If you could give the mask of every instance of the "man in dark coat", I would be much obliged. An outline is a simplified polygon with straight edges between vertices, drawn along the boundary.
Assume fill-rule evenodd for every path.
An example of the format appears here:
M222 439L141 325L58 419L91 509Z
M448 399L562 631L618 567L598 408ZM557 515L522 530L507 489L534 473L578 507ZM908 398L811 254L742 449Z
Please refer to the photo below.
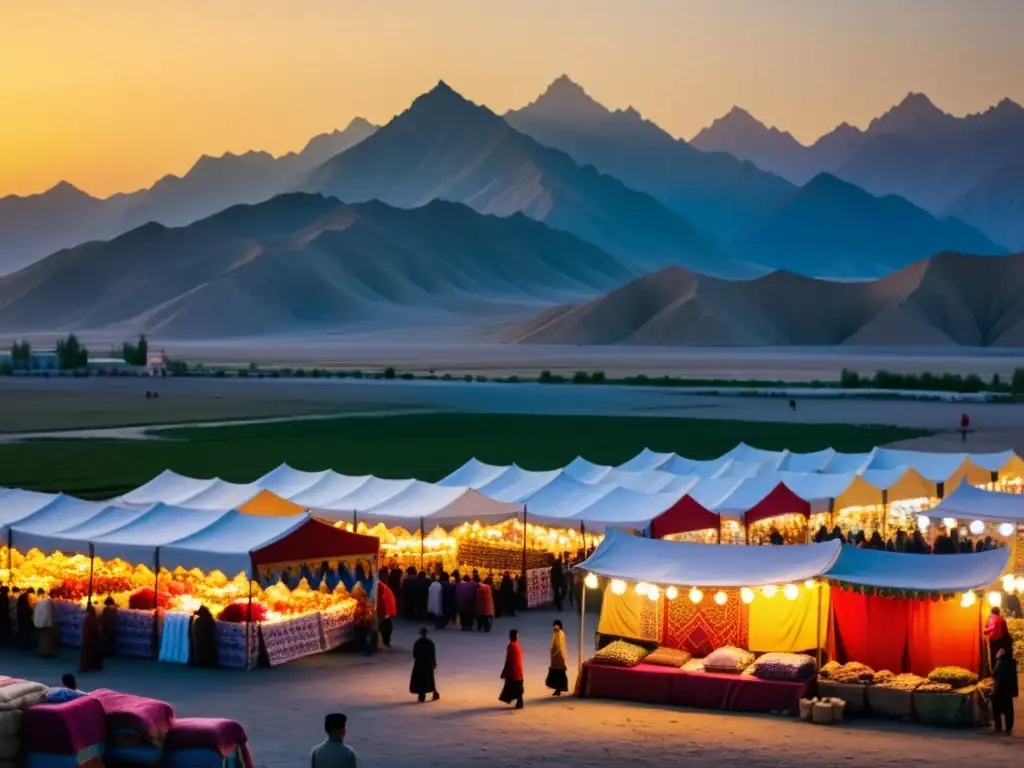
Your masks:
M110 595L104 600L104 607L100 617L103 646L103 653L106 658L114 658L117 654L117 641L116 643L118 609L114 600Z
M428 631L424 627L420 631L420 637L413 645L413 656L414 662L410 682L410 693L417 695L419 702L425 702L427 694L431 694L433 702L439 699L435 678L435 671L437 666L435 644L427 638Z
M561 561L561 556L559 555L552 564L550 570L550 578L553 600L557 610L561 612L563 609L563 601L565 592L564 585L564 573Z
M1012 655L1005 647L1001 647L997 653L993 670L992 707L995 733L1004 732L1007 736L1011 736L1014 724L1014 708L1013 699L1018 696L1018 684L1016 663Z
M443 622L444 626L454 623L456 614L456 585L451 579L448 573L444 572L441 580L442 600Z
M502 605L502 613L507 616L516 617L516 599L515 586L509 572L507 570L502 577L499 589L500 602Z

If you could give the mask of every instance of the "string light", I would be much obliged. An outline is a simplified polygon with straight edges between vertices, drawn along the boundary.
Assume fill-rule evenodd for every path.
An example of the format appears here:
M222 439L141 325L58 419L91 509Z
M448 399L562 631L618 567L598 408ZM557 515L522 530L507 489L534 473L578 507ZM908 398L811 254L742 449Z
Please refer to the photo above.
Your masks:
M695 587L690 590L689 594L689 598L693 604L699 604L703 598L703 592Z
M624 594L626 590L626 585L624 581L617 579L613 579L610 586L613 594L620 595Z
M984 532L985 528L983 521L979 520L975 520L970 523L969 529L972 535L979 535Z
M587 588L594 589L598 587L599 583L597 575L592 573L588 573L585 579L585 584Z
M976 601L976 595L972 592L966 592L962 594L961 603L960 603L962 607L967 608L973 606Z
M950 518L943 518L943 525L947 530L952 531L956 527L957 523L956 519Z
M638 582L635 586L635 591L637 595L643 596L647 594L651 587L651 585L645 582Z
M927 516L923 515L919 515L916 522L918 527L922 532L927 530L930 525L930 520Z
M809 579L804 582L804 587L810 590L815 588L818 584L813 580Z
M678 591L676 587L671 586L666 589L665 595L667 599L671 600L675 600L678 596Z
M1014 526L1009 523L1003 523L998 526L998 531L1001 536L1006 537L1012 536L1014 532Z
M1014 592L1016 588L1016 584L1014 576L1011 574L1007 574L1002 577L1002 587L1005 592L1010 593Z
M659 596L659 591L657 586L650 586L647 592L647 596L652 602L658 600Z
M784 588L784 594L786 598L790 600L794 600L798 597L799 593L798 587L794 584L787 584Z
M754 600L755 596L754 590L748 587L745 587L740 590L740 595L741 599L744 604L750 604Z
M997 607L1001 606L1002 600L1002 596L1000 592L992 591L987 594L987 598L989 605L993 607Z
M762 586L762 591L765 596L769 598L773 598L777 592L777 586L773 585L768 585L763 587Z
M727 602L728 598L727 594L723 591L718 591L714 597L715 603L720 606L725 605Z
M1018 593L1024 594L1024 576L1016 577L1015 582L1016 589Z

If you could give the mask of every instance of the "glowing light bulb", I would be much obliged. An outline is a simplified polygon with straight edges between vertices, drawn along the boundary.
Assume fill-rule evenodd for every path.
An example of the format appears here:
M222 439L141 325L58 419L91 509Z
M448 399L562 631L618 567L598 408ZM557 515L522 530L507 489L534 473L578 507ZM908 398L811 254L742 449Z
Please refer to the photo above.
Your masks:
M798 597L799 593L798 587L794 584L787 584L784 588L784 594L786 598L790 600L794 600Z
M587 588L594 589L598 587L599 583L598 578L596 574L591 573L586 576L585 580L585 584Z
M979 520L975 520L970 523L969 529L972 535L979 535L984 532L985 528L983 521Z
M1016 577L1015 582L1015 586L1018 593L1024 594L1024 577Z
M703 593L695 587L690 590L689 594L689 598L693 604L699 604L703 598Z
M762 592L766 597L771 598L775 596L777 592L777 587L774 585L768 585L763 587L762 588Z
M611 590L613 594L620 595L624 594L626 590L626 585L624 581L617 579L611 581Z
M917 518L917 523L918 527L921 531L925 531L930 526L931 522L927 516L923 515L919 515Z
M655 586L651 586L647 593L648 598L652 601L657 601L659 598L659 589Z
M960 603L962 607L967 608L973 606L976 601L976 595L972 592L966 592L962 594L961 603Z
M1016 582L1014 576L1011 574L1007 574L1002 577L1002 587L1005 592L1010 593L1014 592L1016 588Z
M643 596L647 594L651 586L645 582L638 582L635 586L635 591L637 595Z
M740 595L741 599L744 604L750 604L754 600L755 596L754 590L748 587L745 587L740 590Z
M809 579L804 582L804 587L808 589L814 589L817 585L817 583L813 580Z
M998 530L999 534L1004 537L1008 537L1014 534L1015 530L1013 525L1009 523L1003 523L999 525Z
M1002 594L996 591L992 591L987 594L987 600L990 606L995 607L1001 606L1002 600Z
M678 592L677 587L671 586L666 589L665 594L667 599L671 600L675 600L678 596Z
M956 527L957 523L955 519L946 517L948 518L943 518L943 525L947 530L951 531Z
M720 606L727 604L728 597L724 591L719 591L715 594L714 599L715 603Z

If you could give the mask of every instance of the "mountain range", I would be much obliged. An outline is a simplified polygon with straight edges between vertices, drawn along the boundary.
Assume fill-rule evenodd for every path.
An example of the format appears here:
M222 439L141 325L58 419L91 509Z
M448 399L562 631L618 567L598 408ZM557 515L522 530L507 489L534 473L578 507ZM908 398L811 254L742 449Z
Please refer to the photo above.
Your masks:
M597 298L545 311L532 320L507 330L506 340L519 343L590 345L613 344L717 346L812 346L853 345L913 347L955 345L1024 347L1024 253L1001 257L983 257L944 252L875 281L839 282L819 280L780 271L753 280L727 281L701 275L676 267L647 275Z
M0 197L0 274L13 271L58 250L92 240L108 239L151 221L173 226L187 224L236 204L261 202L297 184L314 168L372 134L377 127L358 117L346 129L316 136L309 141L302 151L275 157L265 152L251 151L238 155L229 153L219 157L202 156L184 176L166 175L150 188L100 199L83 192L67 182L62 182L42 194Z
M991 239L1013 248L1024 248L1024 222L1019 214L1024 205L1024 107L1006 98L982 113L956 117L939 109L924 94L910 93L902 102L872 121L864 131L845 124L806 147L787 132L764 125L743 109L735 108L696 135L690 144L705 151L727 152L801 185L821 172L829 172L876 195L896 194L938 216L953 215L986 233Z
M239 205L184 227L170 228L151 222L107 242L92 242L61 251L0 280L0 329L11 332L115 329L130 332L141 330L168 338L217 338L336 329L353 325L416 324L435 318L486 317L502 305L535 308L595 294L621 284L638 274L596 247L519 214L502 217L483 215L464 205L434 200L416 209L398 209L377 201L352 205L318 194L290 193L256 205Z

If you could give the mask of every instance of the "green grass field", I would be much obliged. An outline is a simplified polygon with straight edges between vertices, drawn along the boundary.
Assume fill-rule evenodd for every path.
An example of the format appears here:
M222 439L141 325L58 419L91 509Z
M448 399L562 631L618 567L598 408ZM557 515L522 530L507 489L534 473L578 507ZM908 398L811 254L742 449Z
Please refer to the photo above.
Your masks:
M191 476L218 477L237 482L250 481L283 462L304 470L332 469L347 474L373 474L383 477L414 477L432 482L443 477L472 457L495 464L517 463L530 470L560 467L580 454L597 463L618 464L630 458L645 447L661 451L674 451L691 458L713 458L743 441L758 447L806 452L831 446L842 451L867 451L875 446L928 433L912 429L824 424L796 424L656 418L446 414L431 414L167 430L160 441L50 440L0 445L0 485L65 493L92 498L106 498L139 486L166 468Z

